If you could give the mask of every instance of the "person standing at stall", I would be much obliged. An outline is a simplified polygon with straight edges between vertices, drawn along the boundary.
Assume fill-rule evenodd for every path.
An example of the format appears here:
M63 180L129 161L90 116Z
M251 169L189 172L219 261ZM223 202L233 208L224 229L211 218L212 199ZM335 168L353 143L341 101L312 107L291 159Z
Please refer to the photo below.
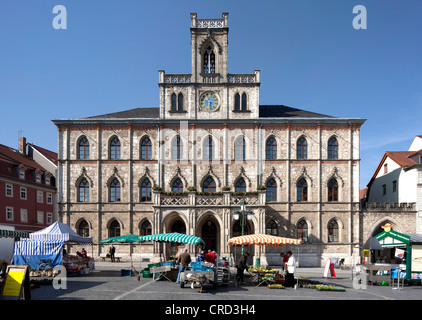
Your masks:
M205 251L203 250L201 250L197 257L197 262L201 262L205 261Z
M247 252L245 252L240 258L236 265L235 266L237 270L237 278L238 282L243 282L244 280L244 270L246 269L247 265L247 258L249 257L249 253Z
M111 262L115 262L115 247L112 245L114 244L112 244L109 250L109 251Z
M188 268L191 261L191 257L189 253L187 252L188 250L189 249L185 248L184 247L183 252L179 257L177 261L178 261L179 265L180 263L178 276L176 282L176 283L180 283L180 276L182 272L184 272Z
M292 253L291 251L288 251L286 255L288 256L288 259L286 265L285 285L285 287L294 287L294 276L296 264L295 258Z

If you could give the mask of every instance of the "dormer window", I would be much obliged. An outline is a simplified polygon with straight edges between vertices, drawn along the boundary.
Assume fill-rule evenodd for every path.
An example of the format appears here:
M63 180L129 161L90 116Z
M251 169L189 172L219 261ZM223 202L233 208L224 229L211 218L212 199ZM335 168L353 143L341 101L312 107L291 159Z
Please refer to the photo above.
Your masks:
M205 50L204 57L203 72L206 73L215 73L215 55L213 50L211 46L210 46Z
M36 183L41 183L41 174L37 173L36 176Z
M19 179L24 180L25 180L25 169L21 168L19 168Z

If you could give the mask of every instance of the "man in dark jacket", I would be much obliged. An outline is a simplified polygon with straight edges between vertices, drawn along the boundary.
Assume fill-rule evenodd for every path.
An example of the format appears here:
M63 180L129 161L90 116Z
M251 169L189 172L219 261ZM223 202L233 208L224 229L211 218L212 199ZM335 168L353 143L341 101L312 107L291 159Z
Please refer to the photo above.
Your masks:
M187 252L187 248L185 248L184 247L183 252L180 256L179 255L178 262L180 264L179 269L179 271L176 283L180 283L180 277L181 273L185 271L188 267L191 261L191 257L189 253Z
M245 252L240 258L236 265L237 271L237 276L238 282L243 282L244 280L244 270L246 269L247 265L247 258L249 257L249 253L247 252Z

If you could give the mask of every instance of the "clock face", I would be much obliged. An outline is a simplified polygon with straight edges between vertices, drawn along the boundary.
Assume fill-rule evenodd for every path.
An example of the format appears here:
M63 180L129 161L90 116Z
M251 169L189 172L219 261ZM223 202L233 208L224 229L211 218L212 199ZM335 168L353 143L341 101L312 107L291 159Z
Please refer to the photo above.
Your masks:
M209 91L211 92L206 92L201 95L200 100L200 109L203 111L207 111L211 112L217 110L219 107L219 99L218 95L214 92Z

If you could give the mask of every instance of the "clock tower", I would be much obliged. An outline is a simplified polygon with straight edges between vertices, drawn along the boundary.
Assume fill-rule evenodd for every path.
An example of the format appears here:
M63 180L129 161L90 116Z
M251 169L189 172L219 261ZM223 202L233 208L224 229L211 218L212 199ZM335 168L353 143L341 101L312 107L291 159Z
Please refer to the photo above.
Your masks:
M227 69L228 53L228 13L223 13L221 19L198 19L196 13L191 13L191 23L190 27L191 39L191 58L192 70L191 74L166 74L163 70L159 70L160 104L160 119L196 120L207 119L250 119L259 117L259 100L260 72L255 70L253 74L229 74Z

